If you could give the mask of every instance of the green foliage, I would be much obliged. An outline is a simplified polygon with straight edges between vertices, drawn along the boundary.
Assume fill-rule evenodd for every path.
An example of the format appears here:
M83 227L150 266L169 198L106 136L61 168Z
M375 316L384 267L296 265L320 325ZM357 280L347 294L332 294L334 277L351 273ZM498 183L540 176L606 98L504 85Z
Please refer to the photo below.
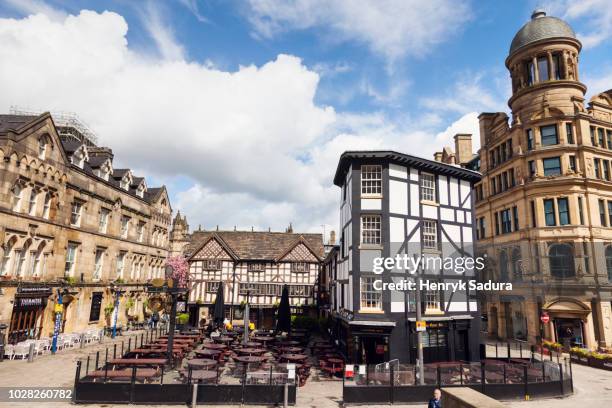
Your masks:
M319 324L318 319L308 316L294 315L291 317L292 327L300 329L305 329L311 331L319 330Z
M117 284L122 284L126 282L121 278L118 278L114 280L114 283Z
M114 305L111 303L110 303L106 305L104 309L104 314L106 317L110 317L112 314L114 310Z
M77 282L77 279L75 277L67 276L69 277L64 277L65 282L70 286L74 286Z
M125 309L128 310L132 308L134 306L135 302L133 298L132 297L128 297L125 304Z
M562 349L562 345L559 343L548 341L543 341L542 346L543 344L543 347L548 349L551 350L559 351Z
M179 324L183 325L188 323L189 319L189 313L182 313L177 315L177 324Z

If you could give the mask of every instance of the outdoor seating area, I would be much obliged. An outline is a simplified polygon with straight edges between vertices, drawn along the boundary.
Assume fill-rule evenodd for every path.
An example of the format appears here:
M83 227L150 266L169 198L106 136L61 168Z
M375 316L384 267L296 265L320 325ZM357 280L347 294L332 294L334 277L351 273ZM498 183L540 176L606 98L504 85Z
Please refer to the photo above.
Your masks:
M52 347L53 337L38 339L28 339L13 345L9 344L4 346L4 357L11 360L16 359L20 359L24 360L28 359L31 345L34 344L34 355L40 355L45 354L50 352ZM56 351L60 351L70 349L81 346L81 342L85 345L90 343L100 341L101 331L92 329L81 333L62 334L58 335L56 346Z

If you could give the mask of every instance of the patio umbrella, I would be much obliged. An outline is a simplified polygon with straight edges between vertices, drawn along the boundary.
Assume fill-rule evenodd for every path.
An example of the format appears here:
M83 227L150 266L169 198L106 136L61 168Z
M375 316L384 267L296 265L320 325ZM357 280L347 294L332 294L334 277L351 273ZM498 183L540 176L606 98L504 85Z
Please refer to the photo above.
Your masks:
M249 323L250 325L249 318L249 312L250 314L249 307L249 292L247 292L247 297L244 312L244 327L243 344L246 344L249 340Z
M290 332L291 326L291 316L289 300L288 286L284 284L280 304L277 313L277 323L276 330L279 332Z
M222 324L225 318L224 295L223 283L221 282L219 285L214 305L213 314L213 318L214 324L218 326Z

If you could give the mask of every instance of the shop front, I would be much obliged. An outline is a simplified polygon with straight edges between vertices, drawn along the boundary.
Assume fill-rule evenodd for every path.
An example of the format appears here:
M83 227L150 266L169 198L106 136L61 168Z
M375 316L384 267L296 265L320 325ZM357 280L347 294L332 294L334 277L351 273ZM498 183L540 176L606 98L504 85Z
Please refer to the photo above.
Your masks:
M18 287L14 298L10 324L8 330L8 343L14 344L27 339L40 339L44 321L44 314L48 299L52 292L50 287L42 286L36 286L34 287Z
M591 345L587 335L589 316L591 312L590 308L585 304L569 299L560 299L549 303L542 308L543 312L549 315L550 318L548 323L545 327L545 337L561 344L566 348L575 347L585 347L589 348Z

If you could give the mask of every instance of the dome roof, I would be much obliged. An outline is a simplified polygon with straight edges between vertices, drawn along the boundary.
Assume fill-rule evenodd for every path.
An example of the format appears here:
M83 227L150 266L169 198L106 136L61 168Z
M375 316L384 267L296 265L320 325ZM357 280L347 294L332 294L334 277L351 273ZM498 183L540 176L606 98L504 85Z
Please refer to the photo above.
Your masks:
M537 41L550 38L557 38L562 37L576 39L576 35L572 28L564 21L556 17L546 16L545 12L541 10L535 10L531 16L531 20L524 25L517 33L514 37L511 44L509 54L512 54L522 47Z

